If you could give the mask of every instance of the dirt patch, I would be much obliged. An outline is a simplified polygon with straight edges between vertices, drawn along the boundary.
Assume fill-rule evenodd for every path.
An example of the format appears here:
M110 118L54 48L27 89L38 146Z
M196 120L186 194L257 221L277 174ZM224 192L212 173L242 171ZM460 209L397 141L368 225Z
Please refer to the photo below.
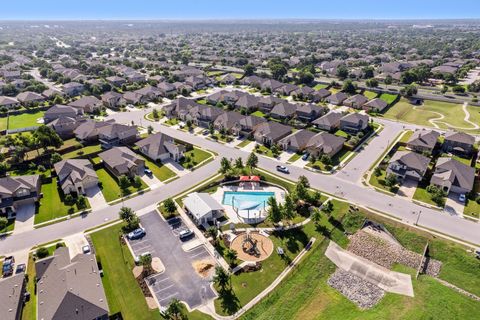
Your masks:
M151 310L159 308L158 307L158 306L154 298L152 297L146 297L146 301L149 309Z
M265 236L255 232L251 232L247 237L247 233L243 233L237 236L231 243L230 248L236 251L238 259L245 261L261 261L266 259L272 254L274 247L273 242Z
M211 259L205 259L201 260L193 261L192 265L194 269L199 276L203 278L208 278L211 274L215 264L214 263Z

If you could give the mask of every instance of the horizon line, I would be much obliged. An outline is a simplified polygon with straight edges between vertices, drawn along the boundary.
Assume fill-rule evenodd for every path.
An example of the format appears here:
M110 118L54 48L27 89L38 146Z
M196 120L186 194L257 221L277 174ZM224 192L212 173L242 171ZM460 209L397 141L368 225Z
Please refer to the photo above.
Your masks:
M91 21L97 21L101 22L106 21L136 21L143 22L150 21L148 22L157 21L195 21L199 22L206 21L226 21L224 22L233 21L308 21L312 22L329 21L382 21L386 22L391 21L467 21L480 21L480 17L472 18L456 18L452 17L448 18L415 18L411 17L399 18L284 18L286 17L276 18L268 17L270 18L73 18L69 19L53 18L37 18L33 19L25 18L12 19L8 18L0 18L0 22L34 22L59 21L63 22L70 21L74 22Z

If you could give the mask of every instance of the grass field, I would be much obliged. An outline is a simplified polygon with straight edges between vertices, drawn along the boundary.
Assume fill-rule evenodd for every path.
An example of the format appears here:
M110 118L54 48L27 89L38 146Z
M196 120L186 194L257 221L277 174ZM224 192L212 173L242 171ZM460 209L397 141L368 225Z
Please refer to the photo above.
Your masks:
M241 148L245 147L254 141L246 139L244 140L237 145L236 147Z
M36 320L36 298L35 289L36 285L34 280L36 275L35 268L35 263L32 254L29 254L28 263L26 272L28 276L28 281L26 285L26 289L30 294L30 301L26 302L24 307L23 307L21 319L24 320Z
M426 187L419 184L413 196L413 199L429 204L434 206L438 206L437 205L431 198L431 197L430 193L427 192Z
M316 85L312 88L315 90L318 90L328 87L328 84L320 84L320 83Z
M365 90L363 93L363 95L367 97L369 100L373 99L377 97L377 93L372 91Z
M186 168L188 167L188 163L192 163L195 167L196 166L202 162L208 160L209 158L213 158L211 154L208 152L204 150L194 147L192 150L185 152L185 158L179 163ZM187 163L185 160L186 158L190 159Z
M397 97L397 95L390 94L384 93L382 93L379 98L385 101L390 105Z
M7 117L0 117L0 131L6 130L7 128Z
M415 270L399 265L394 266L394 270L412 275L415 297L413 298L387 293L377 306L369 310L361 310L337 291L327 285L327 280L337 267L323 255L329 241L325 241L312 249L301 264L269 295L244 315L241 319L303 319L437 319L465 319L470 318L469 314L478 314L480 310L480 303L444 286L429 276L421 276L415 281ZM394 235L401 244L416 252L422 252L426 241L430 241L430 253L432 257L443 262L440 278L476 294L480 291L478 262L473 255L467 253L463 247L417 231L409 230L381 219L373 219L386 224L387 229ZM342 223L345 227L348 219L343 219Z
M444 129L453 128L458 128L464 131L475 133L480 132L480 130L476 129L470 124L464 121L465 114L462 109L462 105L444 102L425 100L423 105L417 106L410 104L408 100L402 98L384 114L385 118L426 126L434 127L434 123L440 128ZM478 120L480 117L479 113L474 113L474 117ZM443 119L439 119L443 116Z
M8 128L9 130L22 128L34 126L38 126L41 124L37 123L37 119L42 118L45 112L43 111L38 111L36 112L26 112L18 115L14 115L9 117L9 126Z
M121 198L122 194L122 191L119 186L117 182L106 170L102 168L103 169L96 170L97 175L102 185L102 192L107 202L109 202ZM131 194L144 189L148 187L142 180L140 188L136 188L131 186L127 189L125 195Z
M478 218L480 215L480 204L479 204L474 200L468 199L463 213L467 215L473 216Z
M34 219L35 224L45 222L53 219L58 218L77 212L81 210L75 205L72 206L65 204L62 193L60 193L57 187L57 179L52 177L52 182L47 184L42 184L41 191L43 193L43 197L40 201L40 205L37 213ZM88 201L86 201L87 209L89 206Z
M93 145L87 146L77 150L67 153L62 156L63 159L69 159L81 157L94 153L101 151L102 149L100 144L96 145Z

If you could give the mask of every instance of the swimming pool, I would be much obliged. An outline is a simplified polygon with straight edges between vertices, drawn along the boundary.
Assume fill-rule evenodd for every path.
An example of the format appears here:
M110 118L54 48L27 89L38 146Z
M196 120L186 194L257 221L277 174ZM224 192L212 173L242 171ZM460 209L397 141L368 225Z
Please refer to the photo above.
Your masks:
M223 197L222 204L231 206L238 209L243 210L254 210L263 209L267 206L267 202L270 197L276 197L274 192L252 192L245 191L247 192L224 191Z

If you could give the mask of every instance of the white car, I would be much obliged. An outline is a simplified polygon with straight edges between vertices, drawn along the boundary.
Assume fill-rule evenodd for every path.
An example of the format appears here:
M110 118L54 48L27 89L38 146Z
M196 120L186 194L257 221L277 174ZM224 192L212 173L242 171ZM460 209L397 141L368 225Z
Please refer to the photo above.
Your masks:
M83 254L90 254L91 252L90 246L88 245L86 245L82 247L82 250Z
M193 231L189 229L186 229L179 232L179 237L181 240L189 237L192 235L193 235Z
M464 194L460 194L459 197L459 201L463 203L466 201L466 195Z

